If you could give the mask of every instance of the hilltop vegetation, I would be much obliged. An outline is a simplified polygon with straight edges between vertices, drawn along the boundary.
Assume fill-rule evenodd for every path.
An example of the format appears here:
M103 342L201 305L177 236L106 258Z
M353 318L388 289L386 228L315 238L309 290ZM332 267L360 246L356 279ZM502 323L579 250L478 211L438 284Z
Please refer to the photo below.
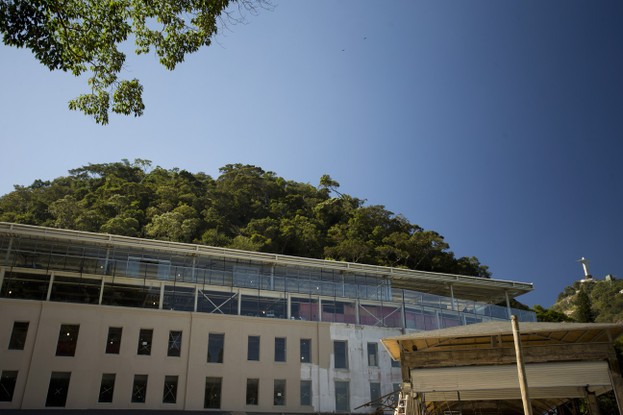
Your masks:
M596 280L584 283L577 281L572 285L565 288L559 295L556 302L549 310L559 313L579 322L623 322L623 295L621 292L623 289L623 280L609 279L611 280Z
M36 180L31 186L15 186L15 190L0 198L0 221L167 240L317 258L322 258L456 274L490 277L488 269L475 257L456 258L441 235L411 223L403 216L394 214L381 205L366 205L364 200L338 192L339 184L328 175L321 176L318 186L287 180L253 165L230 164L220 168L220 176L215 179L203 173L193 173L176 168L168 170L160 167L152 167L150 161L138 159L131 163L127 161L83 166L69 171L69 175L48 181Z

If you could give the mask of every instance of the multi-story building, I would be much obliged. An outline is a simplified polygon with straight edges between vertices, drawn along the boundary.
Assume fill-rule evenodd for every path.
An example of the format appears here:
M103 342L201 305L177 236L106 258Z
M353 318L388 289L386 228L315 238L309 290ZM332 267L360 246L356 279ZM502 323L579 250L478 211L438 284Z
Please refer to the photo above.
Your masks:
M531 290L532 284L288 256L5 223L0 223L0 409L42 409L50 406L77 409L210 410L238 412L353 412L357 407L395 390L401 381L399 363L392 361L380 344L380 339L405 333L508 318L513 313L524 321L536 321L533 312L511 309L508 300ZM367 407L354 412L370 412Z

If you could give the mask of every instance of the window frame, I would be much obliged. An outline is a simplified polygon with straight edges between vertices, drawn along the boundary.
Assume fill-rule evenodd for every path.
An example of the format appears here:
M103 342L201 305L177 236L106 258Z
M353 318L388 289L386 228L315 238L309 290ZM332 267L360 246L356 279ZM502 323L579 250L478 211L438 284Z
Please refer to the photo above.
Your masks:
M252 336L248 336L247 349L247 361L260 361L261 343L260 336ZM253 349L251 348L253 344ZM257 343L254 342L257 341ZM252 341L253 338L253 343Z
M224 351L225 333L208 333L207 363L223 363L224 359ZM220 345L218 353L215 349Z
M163 386L163 391L162 404L177 404L177 394L179 377L176 375L165 375Z
M273 386L273 406L286 406L287 400L287 383L286 379L274 379Z
M287 362L287 337L275 337L274 342L274 362L282 363Z
M146 403L146 395L148 384L148 380L149 378L147 374L135 374L133 380L131 396L131 403ZM142 392L137 387L142 387Z
M103 373L100 384L100 389L98 397L98 403L112 403L114 398L114 390L116 378L116 374L107 373ZM110 392L110 396L104 395L105 397L103 400L102 395L109 392L104 388L108 387Z
M259 406L259 378L247 378L246 389L246 397L245 404L249 406ZM254 400L249 398L255 398L255 402Z
M312 381L310 380L300 380L300 406L312 406L313 402ZM303 400L306 395L307 399Z
M29 326L29 322L19 321L14 321L10 339L9 341L8 350L24 350L27 339L28 332Z
M303 363L312 363L312 340L307 338L305 339L300 339L300 362Z
M123 329L122 327L109 327L108 332L106 346L105 350L105 354L120 354L120 348L122 339Z
M379 366L379 362L378 360L379 356L378 349L378 343L372 342L368 342L367 345L367 356L368 366L371 367L377 367Z
M334 363L334 369L349 369L348 340L333 340ZM339 356L343 354L342 358ZM338 345L339 347L341 350L338 349Z
M55 356L70 357L75 356L78 341L80 325L76 324L61 324L59 332Z
M51 372L47 396L46 395L45 407L65 407L69 391L71 378L71 372ZM56 395L59 388L65 389L61 392L62 396L57 399L53 396Z
M138 338L137 351L137 355L151 356L153 341L153 335L154 329L140 329Z
M0 373L0 402L12 402L14 397L15 387L19 373L19 371L13 370L2 370Z
M181 355L182 342L183 332L182 330L170 330L168 339L167 348L167 357L180 357Z
M204 397L204 409L220 409L222 400L222 377L211 377L206 377ZM213 402L212 398L208 399L209 398L208 393L213 391L217 393L216 394ZM209 386L211 387L209 390Z

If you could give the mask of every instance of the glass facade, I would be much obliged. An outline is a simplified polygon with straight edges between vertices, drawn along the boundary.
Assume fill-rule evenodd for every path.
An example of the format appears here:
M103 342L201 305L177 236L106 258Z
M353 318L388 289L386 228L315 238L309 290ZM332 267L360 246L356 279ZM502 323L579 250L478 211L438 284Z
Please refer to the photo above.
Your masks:
M221 257L216 249L200 256L200 246L179 244L171 248L164 242L128 238L132 243L120 244L93 242L104 235L74 232L75 238L49 240L48 234L67 231L45 229L41 236L12 236L0 233L0 266L4 267L0 297L82 303L238 315L267 318L319 321L421 330L428 330L487 321L509 319L509 309L496 305L396 288L392 287L391 268L365 266L358 264L348 264L348 270L330 269L333 262L276 256L270 261L256 253L236 252L236 256L225 249ZM510 313L517 315L519 321L537 321L532 311L512 309Z

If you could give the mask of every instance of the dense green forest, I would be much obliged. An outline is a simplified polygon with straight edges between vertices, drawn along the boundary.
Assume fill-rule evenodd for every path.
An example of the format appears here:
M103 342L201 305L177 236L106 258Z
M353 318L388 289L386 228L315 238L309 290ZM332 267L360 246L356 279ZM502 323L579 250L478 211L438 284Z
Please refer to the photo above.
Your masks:
M203 244L248 250L337 260L484 277L491 277L488 269L475 257L456 257L442 236L435 232L411 223L402 215L396 215L381 205L366 205L364 200L339 192L339 183L327 175L321 177L317 186L284 179L274 173L252 165L232 164L222 167L217 178L176 168L170 170L152 166L150 161L138 159L133 162L127 161L83 166L69 171L69 175L48 181L37 180L29 186L15 186L15 190L0 198L0 221L13 222L45 226Z

